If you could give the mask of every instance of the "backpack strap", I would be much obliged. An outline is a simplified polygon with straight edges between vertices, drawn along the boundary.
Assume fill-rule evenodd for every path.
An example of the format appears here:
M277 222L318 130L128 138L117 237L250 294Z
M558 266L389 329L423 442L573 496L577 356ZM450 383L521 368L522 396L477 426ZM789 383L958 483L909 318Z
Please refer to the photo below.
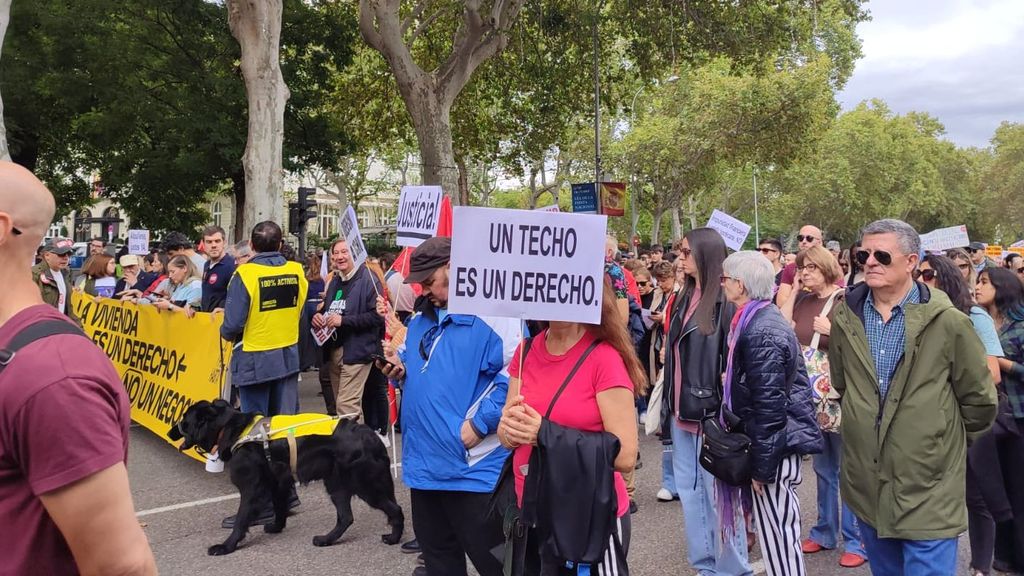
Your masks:
M53 336L63 334L76 335L87 338L84 332L76 326L66 321L60 320L45 320L30 325L18 332L4 348L0 350L0 373L4 370L16 356L19 351L33 342Z

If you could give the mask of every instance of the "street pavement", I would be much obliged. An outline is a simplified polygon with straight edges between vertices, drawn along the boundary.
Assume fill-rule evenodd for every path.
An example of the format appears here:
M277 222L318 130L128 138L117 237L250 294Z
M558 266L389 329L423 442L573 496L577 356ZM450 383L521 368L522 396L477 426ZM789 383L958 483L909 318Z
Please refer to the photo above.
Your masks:
M335 511L319 482L298 489L302 503L281 534L265 535L260 527L253 528L234 554L212 558L205 553L208 546L222 542L230 532L220 528L221 519L236 512L238 497L226 474L206 473L202 464L182 455L163 440L143 428L132 425L129 470L135 506L163 575L286 576L409 576L416 566L415 555L402 554L397 546L386 546L378 536L388 531L384 515L353 499L354 523L336 545L321 549L310 544L314 535L326 533L334 525ZM633 576L689 576L697 573L687 564L681 505L677 502L659 503L654 497L660 486L661 443L651 437L642 437L641 444L643 467L636 475L639 512L633 516L629 565ZM838 567L839 552L827 551L806 557L808 575L868 576L867 566L855 570ZM808 460L803 466L803 483L800 487L802 525L805 536L816 517L814 473ZM299 390L304 411L324 412L315 373L305 373ZM395 490L406 516L406 540L413 537L409 492L399 479ZM960 538L960 573L966 573L969 555L966 536ZM755 572L764 573L758 550L752 556Z

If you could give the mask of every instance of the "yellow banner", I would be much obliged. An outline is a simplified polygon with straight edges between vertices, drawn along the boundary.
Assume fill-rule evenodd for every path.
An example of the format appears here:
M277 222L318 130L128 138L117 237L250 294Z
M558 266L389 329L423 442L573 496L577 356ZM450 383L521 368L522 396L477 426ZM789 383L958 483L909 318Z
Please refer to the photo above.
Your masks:
M197 313L190 319L182 312L161 311L150 305L138 305L107 298L96 298L74 291L72 303L86 333L109 357L120 374L131 403L131 419L171 443L165 434L173 424L178 422L186 409L198 400L211 400L221 397L232 349L231 344L220 338L221 314ZM200 460L205 460L190 449L189 455Z

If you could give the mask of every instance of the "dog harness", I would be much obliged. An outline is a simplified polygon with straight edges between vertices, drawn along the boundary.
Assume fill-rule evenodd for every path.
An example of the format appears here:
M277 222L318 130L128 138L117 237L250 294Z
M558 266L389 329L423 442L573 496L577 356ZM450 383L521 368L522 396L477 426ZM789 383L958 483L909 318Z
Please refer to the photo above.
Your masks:
M283 415L269 417L258 415L243 431L240 437L232 446L232 452L242 445L257 442L262 443L267 461L271 462L269 443L274 440L286 439L289 451L289 464L294 478L297 474L297 458L296 437L320 435L331 436L342 418L356 416L355 414L340 416L330 416L322 414L310 413L309 414Z

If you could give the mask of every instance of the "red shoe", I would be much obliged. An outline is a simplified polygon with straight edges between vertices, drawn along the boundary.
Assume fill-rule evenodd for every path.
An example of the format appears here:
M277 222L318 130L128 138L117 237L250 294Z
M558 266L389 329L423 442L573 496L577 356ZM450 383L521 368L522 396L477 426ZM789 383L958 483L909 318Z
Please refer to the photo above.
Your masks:
M806 539L806 540L802 542L801 547L802 552L806 554L812 554L820 552L827 549L810 539Z
M840 566L847 568L854 568L859 567L868 562L867 560L859 555L847 552L842 555L839 561Z

